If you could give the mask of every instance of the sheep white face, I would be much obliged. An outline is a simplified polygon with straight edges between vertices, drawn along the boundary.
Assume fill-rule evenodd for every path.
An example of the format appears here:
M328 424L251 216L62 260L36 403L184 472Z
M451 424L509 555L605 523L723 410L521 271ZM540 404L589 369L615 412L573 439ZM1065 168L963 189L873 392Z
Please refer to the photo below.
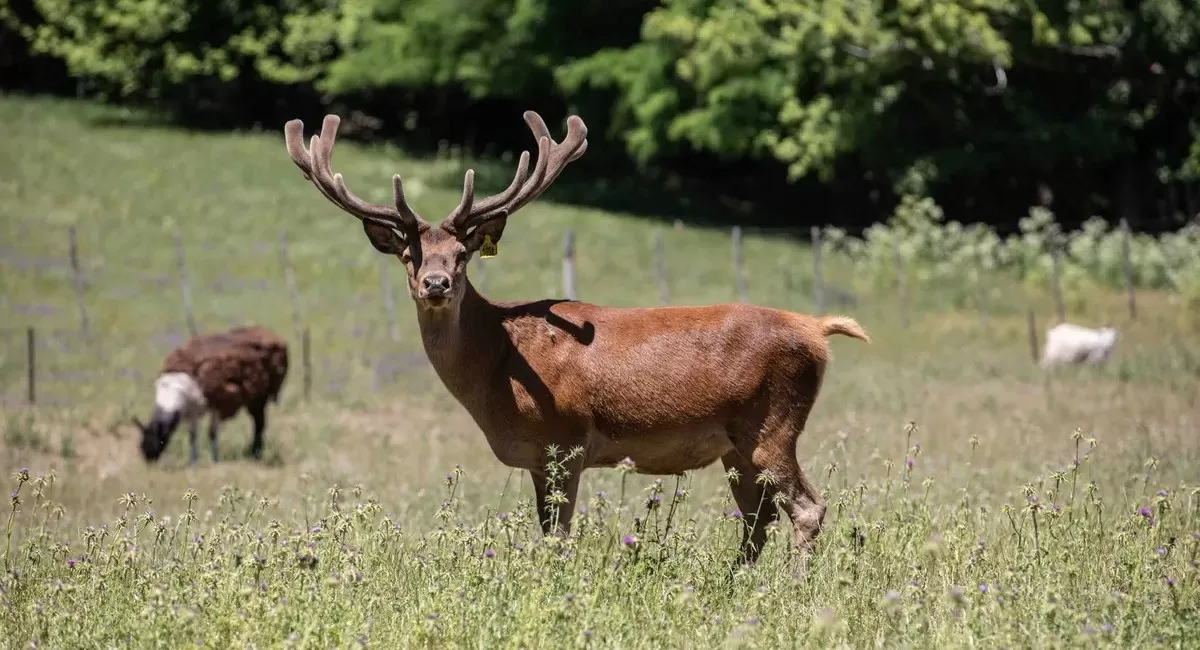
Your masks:
M206 402L200 387L194 379L185 373L164 373L157 378L155 384L155 404L157 408L167 412L179 412L184 416L195 416L204 410Z
M158 459L165 450L171 436L182 420L192 421L201 416L206 409L206 402L200 387L194 379L185 373L165 373L157 378L155 385L155 406L149 424L143 424L136 417L132 420L142 433L141 449L145 458L152 462Z

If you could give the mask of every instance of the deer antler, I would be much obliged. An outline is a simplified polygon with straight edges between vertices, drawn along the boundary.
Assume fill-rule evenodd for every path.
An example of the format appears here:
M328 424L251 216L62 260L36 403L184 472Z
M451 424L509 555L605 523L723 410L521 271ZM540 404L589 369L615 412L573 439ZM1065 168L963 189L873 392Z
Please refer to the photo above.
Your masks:
M531 176L526 178L529 160L529 151L523 151L519 160L516 174L511 184L501 193L488 197L478 202L474 202L474 170L468 170L465 175L462 200L442 224L460 233L490 220L509 216L545 192L567 165L582 156L587 148L587 127L580 117L572 115L567 120L567 137L560 143L554 142L543 119L535 111L526 111L523 116L538 142L538 159Z
M363 221L401 230L406 238L428 224L407 204L400 175L393 175L394 207L369 203L359 198L348 190L341 174L331 173L330 164L340 118L335 115L325 115L320 135L312 135L310 147L306 149L303 144L303 121L296 119L285 123L285 134L287 149L293 161L327 199L345 211Z

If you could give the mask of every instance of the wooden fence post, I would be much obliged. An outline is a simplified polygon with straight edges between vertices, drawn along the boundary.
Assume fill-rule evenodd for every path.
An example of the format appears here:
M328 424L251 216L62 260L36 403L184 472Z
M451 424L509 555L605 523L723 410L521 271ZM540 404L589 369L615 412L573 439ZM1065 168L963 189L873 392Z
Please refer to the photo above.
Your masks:
M311 347L310 330L306 325L302 332L302 339L301 343L302 351L303 385L303 397L306 402L309 401L310 397L312 379L311 366Z
M1055 226L1050 229L1048 245L1051 258L1052 286L1052 293L1058 322L1062 323L1066 321L1064 304L1061 289L1061 281L1060 238L1058 228Z
M1137 312L1131 254L1131 236L1130 227L1126 219L1122 218L1120 222L1120 226L1122 233L1122 250L1123 272L1127 296L1127 301L1129 316L1130 320L1136 320L1137 316Z
M71 225L68 230L69 246L69 256L73 274L74 286L80 319L81 330L85 338L90 341L90 324L84 296L84 280L78 257L77 235L75 226Z
M297 286L293 266L291 265L287 242L286 233L281 233L280 238L280 253L285 275L285 279L292 305L292 310L294 326L297 331L301 329L303 320Z
M896 270L897 286L897 296L902 325L906 329L909 325L908 302L906 292L906 267L903 261L898 233L893 233L893 251Z
M188 328L192 336L196 336L198 331L192 308L191 296L180 232L177 229L174 233L174 240L178 266L179 278Z
M1028 323L1028 334L1032 359L1035 364L1039 363L1038 335L1037 331L1035 314L1033 308L1029 308L1027 317Z
M985 261L986 257L983 249L977 249L976 259L977 277L977 306L982 327L986 328L988 324L987 295L987 286L985 280L986 266Z
M656 230L655 235L655 264L660 304L665 305L669 303L669 286L666 267L665 256L665 247L661 230Z
M740 226L736 225L732 227L732 243L737 297L740 302L747 302L747 291L743 271L742 236L742 231Z
M378 265L381 290L388 321L389 333L392 342L395 343L400 340L400 334L396 315L396 311L393 292L390 283L390 277L388 273L388 263L392 258L389 256L378 256Z
M573 230L567 230L564 235L563 262L563 283L565 298L569 300L577 300L576 285L575 260L575 235Z
M812 226L810 232L812 244L813 260L814 300L817 314L822 316L825 312L825 299L823 281L822 256L822 240L820 227L816 226Z
M30 326L26 330L27 356L27 397L28 403L32 405L36 403L36 335L34 327Z

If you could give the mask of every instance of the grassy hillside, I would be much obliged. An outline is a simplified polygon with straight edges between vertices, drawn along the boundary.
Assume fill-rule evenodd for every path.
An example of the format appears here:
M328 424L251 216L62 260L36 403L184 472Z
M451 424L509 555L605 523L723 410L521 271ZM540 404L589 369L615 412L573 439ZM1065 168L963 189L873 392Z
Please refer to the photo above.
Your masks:
M1178 331L1177 306L1165 295L1142 293L1139 321L1124 323L1121 296L1090 294L1071 315L1087 325L1109 320L1122 330L1111 364L1044 375L1029 362L1025 308L1048 320L1048 297L996 281L986 329L974 313L949 309L961 285L914 288L911 322L903 327L892 291L866 286L837 259L827 259L825 279L856 303L830 302L865 325L874 344L836 339L834 363L799 449L801 464L831 501L826 530L808 577L793 576L783 526L756 569L725 582L740 526L718 466L684 477L682 504L668 517L677 481L589 471L580 493L588 512L563 553L533 534L530 479L495 462L479 431L437 381L421 351L402 268L371 250L356 222L324 201L288 159L280 128L257 134L192 134L140 124L137 116L91 105L8 97L0 99L0 119L10 127L0 168L0 367L6 476L28 466L33 479L20 485L0 593L0 622L13 645L256 646L684 647L739 646L1187 645L1197 619L1200 343ZM471 270L486 295L504 299L561 296L561 240L568 228L577 232L579 295L588 301L617 306L656 304L653 234L663 232L672 303L705 304L735 300L729 233L666 225L539 201L511 219L497 258ZM173 236L180 233L196 317L203 331L252 320L274 328L292 341L294 362L282 406L269 412L267 463L241 461L250 423L243 415L224 428L221 463L186 468L186 436L179 433L158 467L144 465L128 417L150 411L152 379L164 354L187 335ZM415 159L342 141L333 164L360 196L387 201L390 173L401 172L418 211L435 221L457 202L462 163ZM749 300L800 311L811 310L812 258L805 248L780 238L748 235L744 243ZM286 232L304 323L313 332L313 400L302 401L299 344L278 247ZM66 233L76 226L91 340L82 338ZM38 405L25 406L25 330L37 329ZM391 341L381 286L381 268L392 285L400 338ZM661 509L646 510L644 489L665 493Z

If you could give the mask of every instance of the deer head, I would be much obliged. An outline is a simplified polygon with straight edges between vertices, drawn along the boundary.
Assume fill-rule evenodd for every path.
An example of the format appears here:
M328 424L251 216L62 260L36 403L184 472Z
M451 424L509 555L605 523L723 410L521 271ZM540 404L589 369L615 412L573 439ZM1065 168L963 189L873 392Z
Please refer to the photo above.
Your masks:
M406 267L410 295L421 309L436 310L457 307L464 293L466 266L472 255L485 246L494 246L501 239L508 217L543 193L569 163L583 155L587 147L585 123L577 115L567 118L567 137L560 144L553 140L544 121L535 111L525 111L524 118L537 140L538 158L531 175L529 171L529 151L522 151L513 181L503 192L477 201L474 194L474 169L467 169L464 179L462 197L457 207L435 227L426 221L407 203L400 174L393 175L394 207L364 202L348 190L340 173L331 173L330 163L340 118L331 114L324 118L320 135L313 135L309 147L304 148L302 120L291 120L285 124L286 145L292 160L327 199L361 221L367 238L377 251L397 257Z

